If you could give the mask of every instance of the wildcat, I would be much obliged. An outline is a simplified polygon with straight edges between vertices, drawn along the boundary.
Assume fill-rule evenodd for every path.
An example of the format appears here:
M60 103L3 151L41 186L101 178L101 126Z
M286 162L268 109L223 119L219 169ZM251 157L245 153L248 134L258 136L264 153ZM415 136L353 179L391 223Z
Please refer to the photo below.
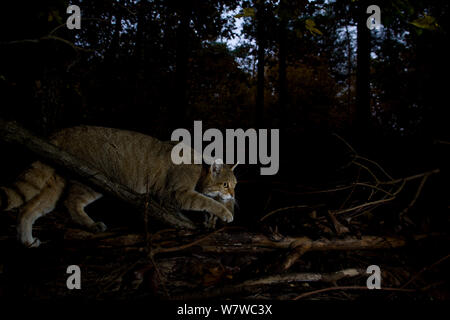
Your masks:
M171 160L170 154L174 144L170 142L163 142L155 138L136 132L109 128L88 126L81 126L62 130L51 137L50 142L62 149L74 155L113 180L126 186L140 195L149 192L164 201L170 201L178 210L202 211L210 213L215 218L219 218L225 222L231 222L233 218L234 191L237 181L232 168L216 160L208 167L196 164L187 164L175 165ZM56 203L64 195L64 203L74 222L94 232L101 232L107 229L103 222L94 222L85 212L84 207L100 198L102 194L77 181L64 179L54 168L37 160L9 187L0 187L0 208L7 211L20 207L17 228L19 242L28 247L39 247L40 241L32 235L33 224L38 218L54 210Z

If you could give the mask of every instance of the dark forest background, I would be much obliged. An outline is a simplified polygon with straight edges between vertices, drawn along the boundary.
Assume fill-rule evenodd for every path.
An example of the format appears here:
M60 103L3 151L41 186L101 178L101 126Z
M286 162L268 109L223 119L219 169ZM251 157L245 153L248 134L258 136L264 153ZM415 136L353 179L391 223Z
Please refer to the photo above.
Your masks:
M212 1L80 1L72 3L56 0L6 3L1 6L0 29L1 59L0 63L1 117L18 121L36 133L45 136L61 128L83 124L131 129L169 140L173 129L181 127L192 129L194 120L203 120L203 128L281 128L281 166L276 179L286 179L296 184L309 184L323 181L330 182L331 176L346 161L345 146L331 134L337 133L364 155L383 162L396 175L410 174L418 170L446 165L449 137L447 92L449 23L449 4L445 1L400 0L396 1L252 1L234 0ZM381 9L382 28L370 31L366 26L366 7L376 3ZM78 4L81 9L81 30L68 30L66 9L69 4ZM258 168L241 168L243 178L258 178ZM15 158L9 164L19 164Z
M448 138L445 76L448 69L448 3L444 1L266 1L77 1L53 1L1 4L1 62L2 116L18 120L44 135L60 128L83 123L136 129L165 136L170 128L179 126L192 127L192 120L203 120L207 126L226 127L281 127L297 133L312 130L332 132L348 132L355 127L364 127L377 135L397 137L419 137L444 140ZM81 9L82 25L80 30L65 28L68 4L78 4ZM382 29L369 31L366 26L368 4L377 4L381 9ZM242 20L241 40L230 48L227 44L235 35L237 19Z
M373 229L382 233L448 231L450 199L449 179L450 141L448 93L450 10L447 0L342 1L232 0L146 1L142 0L78 1L53 0L49 1L10 1L0 4L0 118L17 121L35 133L45 136L61 128L82 124L95 125L135 130L163 139L169 139L173 129L182 127L192 129L194 120L203 120L203 128L280 128L280 172L275 176L261 177L256 166L240 166L237 172L240 183L237 190L241 214L236 221L249 224L269 211L285 206L302 205L306 202L319 204L341 203L351 195L334 194L331 198L307 199L304 192L346 184L363 175L371 179L371 172L348 166L351 156L349 145L361 155L378 163L396 179L439 168L439 175L431 177L411 210L408 227L401 227L399 214L414 195L415 188L407 189L404 201L387 208L376 205L370 209L384 211L385 220ZM20 148L1 144L2 182L12 180L32 158ZM66 9L70 3L81 7L81 30L68 30ZM366 27L367 7L374 4L381 8L381 28L371 31ZM285 222L284 231L302 233L297 224ZM362 213L371 222L373 211L369 210Z

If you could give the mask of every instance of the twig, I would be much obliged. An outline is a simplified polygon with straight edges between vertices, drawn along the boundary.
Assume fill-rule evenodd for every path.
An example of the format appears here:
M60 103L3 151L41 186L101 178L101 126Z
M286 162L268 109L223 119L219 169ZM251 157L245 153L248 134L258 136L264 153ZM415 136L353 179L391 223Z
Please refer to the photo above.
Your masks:
M363 183L357 182L352 185L366 187L371 188L384 193L392 197L393 196L395 196L390 192L385 190L375 185L372 185L367 183Z
M66 39L50 34L37 39L30 39L16 40L5 43L0 43L2 45L9 45L25 43L31 43L36 44L42 42L40 41L51 40L58 41L68 45L74 49L76 51L94 52L96 50L92 49L89 49L77 46L73 43Z
M422 173L411 176L404 178L397 179L388 181L380 181L380 184L383 185L396 184L400 182L406 182L418 179L419 178L421 178L426 175L436 174L440 172L440 169L437 168L437 169L432 170Z
M279 189L273 189L273 191L281 192L290 194L303 195L308 195L325 193L329 193L342 191L347 190L354 187L353 184L351 185L340 186L330 189L320 190L310 191L300 192L290 191Z
M391 201L395 199L395 197L390 197L392 198L382 199L366 203L361 204L354 207L349 208L335 211L333 213L336 215L346 213L357 210L367 207L384 203Z
M295 248L294 249L292 253L288 255L284 262L281 265L281 270L285 271L289 269L294 263L300 259L300 257L304 255L307 251L311 250L312 244L312 243L313 242L302 245L300 245Z
M374 165L387 177L391 180L393 180L393 179L386 171L383 167L376 162L370 159L357 155L356 158L366 161Z
M433 288L435 288L444 284L448 281L445 280L441 280L443 281L437 281L439 282L432 283L420 289L420 291L427 291Z
M429 174L423 176L421 181L415 194L414 197L405 209L400 213L400 217L402 217L413 207L417 200L424 186L426 181L429 176Z
M93 21L99 21L103 22L110 23L110 20L103 19L97 18L81 18L82 23L83 22L95 20ZM50 31L48 35L50 36L54 34L57 31L62 28L66 26L68 24L65 22L56 27Z
M408 292L414 292L417 290L410 289L394 288L384 287L386 288L375 289L371 290L366 287L362 286L339 286L335 287L331 287L312 291L304 293L294 298L293 300L297 300L305 298L305 297L325 292L340 290L359 290L376 291L380 290L387 291Z
M337 134L333 134L350 149L354 157L351 163L356 165L368 172L375 181L375 185L367 183L355 182L353 186L357 185L372 188L371 192L367 200L368 202L359 205L351 208L343 209L343 205L346 203L353 193L354 187L353 188L349 195L341 206L339 210L333 212L336 214L340 214L358 210L371 206L376 206L394 200L396 196L404 187L407 181L410 181L415 179L422 178L421 182L416 192L414 197L405 209L400 213L400 217L404 216L410 208L414 206L421 192L428 177L432 174L438 173L440 169L435 169L424 173L400 179L393 179L381 165L370 159L360 156L352 146ZM381 181L373 171L367 166L356 160L363 160L373 165L377 168L390 180L388 181ZM395 185L401 182L401 184L397 190L392 194L392 188L388 191L379 186L391 185ZM382 199L371 201L377 190L386 194ZM389 195L389 199L385 197Z
M377 183L378 185L379 181L379 180L377 176L366 166L356 161L353 161L354 164L366 170L374 179Z
M302 195L329 193L343 191L353 188L355 186L362 186L376 189L392 196L392 193L383 189L378 186L381 185L394 185L402 182L402 185L407 182L421 178L426 175L436 174L440 172L439 168L430 171L403 178L396 179L387 181L379 181L378 185L373 185L368 182L357 182L349 185L339 186L331 189L319 190L303 192L295 192L278 189L274 189L274 191L284 192L286 193Z
M349 201L355 190L357 185L355 182L352 187L351 191L346 198L342 204L341 203L340 209L344 208L344 207L348 201ZM361 170L358 170L358 174L356 180L357 181L359 181L361 173Z
M122 8L128 11L130 14L135 16L138 13L131 10L131 9L126 6L122 5L122 4L118 2L116 4L118 5ZM142 5L142 3L139 3L139 5Z
M56 36L52 35L48 35L43 37L39 39L42 40L55 40L66 44L73 48L76 51L94 52L96 50L92 49L89 49L77 46L73 43L63 38Z
M382 204L383 203L389 202L395 199L398 194L399 194L406 184L407 181L415 180L415 179L428 177L429 175L440 172L439 168L434 170L401 179L394 180L389 182L379 182L379 184L395 184L401 182L402 183L398 188L392 195L391 197L378 200L366 203L353 207L341 210L335 211L334 214L340 214L349 212L361 209L369 206ZM416 194L418 196L423 186L423 183ZM416 202L413 198L412 206ZM386 192L386 194L391 194L390 192Z
M186 249L195 245L209 238L213 235L223 231L225 227L222 228L217 230L205 236L190 243L183 245L175 247L166 248L158 247L151 249L149 253L148 252L148 256L152 263L163 287L166 297L170 297L169 292L166 287L161 273L154 258L156 254L160 253L164 253L180 251Z
M349 229L345 226L340 223L335 216L329 209L328 211L328 215L334 227L335 231L337 235L340 235L344 233L348 233L349 231Z
M384 174L390 179L393 180L393 178L388 174L384 168L376 162L372 160L365 157L360 156L352 146L344 139L337 134L335 132L333 135L343 142L351 151L353 154L355 159L360 159L368 162L374 165Z
M337 134L335 133L333 133L333 135L343 142L353 154L353 155L357 155L358 154L352 146L345 140Z
M158 247L154 249L151 250L150 255L152 257L159 253L166 253L179 251L184 250L188 248L198 244L219 233L225 230L227 228L225 227L219 228L221 229L216 230L201 238L187 244L179 246L166 248Z
M152 254L148 254L150 260L155 270L155 271L160 283L161 283L165 295L168 299L170 296L170 295L165 284L164 278L163 278L160 270L154 258L154 255Z
M298 208L310 208L309 206L305 205L295 205L297 206L292 206L280 208L272 211L265 215L259 220L262 221L266 219L272 215L279 212L288 210Z
M117 276L112 277L112 279L105 285L101 288L97 295L97 297L101 296L105 291L111 287L114 283L123 278L123 276L131 270L140 263L143 261L139 260L130 264L119 269L120 271Z
M450 254L440 259L431 265L429 266L424 267L421 271L414 276L408 281L403 285L402 284L401 288L405 288L406 287L413 282L418 278L425 272L435 267L436 266L449 258L450 258Z

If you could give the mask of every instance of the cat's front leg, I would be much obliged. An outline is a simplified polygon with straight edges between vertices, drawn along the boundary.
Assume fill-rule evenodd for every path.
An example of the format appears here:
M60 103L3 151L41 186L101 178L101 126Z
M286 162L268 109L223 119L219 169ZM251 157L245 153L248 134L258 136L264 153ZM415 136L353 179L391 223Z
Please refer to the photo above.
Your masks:
M225 222L233 222L233 214L222 204L216 201L215 200L195 191L179 191L176 195L177 200L182 210L202 211L206 211L218 217Z

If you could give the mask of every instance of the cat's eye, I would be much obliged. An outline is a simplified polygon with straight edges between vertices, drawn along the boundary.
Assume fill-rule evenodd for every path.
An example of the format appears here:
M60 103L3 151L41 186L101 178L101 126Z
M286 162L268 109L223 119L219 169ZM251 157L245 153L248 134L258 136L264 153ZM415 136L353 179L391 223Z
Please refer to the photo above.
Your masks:
M224 188L228 188L229 186L227 182L226 181L223 185Z

